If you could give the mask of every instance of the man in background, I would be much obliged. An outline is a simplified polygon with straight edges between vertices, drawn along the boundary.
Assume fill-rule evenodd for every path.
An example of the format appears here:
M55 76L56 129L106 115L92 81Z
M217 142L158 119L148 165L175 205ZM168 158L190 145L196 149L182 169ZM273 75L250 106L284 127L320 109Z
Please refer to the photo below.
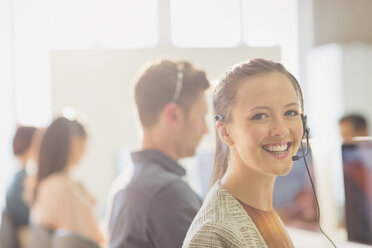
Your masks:
M368 136L367 123L366 119L361 115L357 114L350 114L342 117L339 121L339 125L340 133L344 142L347 142L352 140L352 138L359 136Z
M187 61L157 60L146 66L135 82L134 89L135 101L143 134L141 150L131 154L133 163L133 174L129 181L124 183L114 194L109 221L110 248L135 248L143 247L170 248L181 247L185 236L190 225L201 205L201 201L198 196L182 178L185 174L185 169L176 162L182 158L193 156L202 136L208 132L205 118L207 111L205 92L209 87L209 83L204 72L196 68Z

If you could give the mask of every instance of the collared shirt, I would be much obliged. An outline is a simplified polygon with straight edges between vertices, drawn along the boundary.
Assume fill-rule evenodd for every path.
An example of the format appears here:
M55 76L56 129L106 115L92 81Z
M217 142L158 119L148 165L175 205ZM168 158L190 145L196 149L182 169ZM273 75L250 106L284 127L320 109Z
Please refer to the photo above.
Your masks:
M185 170L175 161L161 152L154 150L143 150L132 154L133 166L133 174L130 180L114 194L109 224L110 240L110 248L137 248L141 247L146 248L176 248L181 247L188 229L193 219L201 205L201 201L199 197L181 177L185 175Z

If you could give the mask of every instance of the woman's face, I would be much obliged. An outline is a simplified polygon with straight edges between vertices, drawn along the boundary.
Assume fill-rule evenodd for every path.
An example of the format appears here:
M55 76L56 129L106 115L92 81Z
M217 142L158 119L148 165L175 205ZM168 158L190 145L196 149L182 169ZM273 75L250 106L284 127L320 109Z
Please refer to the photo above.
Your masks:
M260 75L244 80L240 85L237 91L237 98L234 105L231 109L232 118L226 125L232 157L239 164L264 173L274 175L284 175L288 173L292 166L292 158L296 153L298 149L302 138L303 130L302 121L300 116L301 110L299 106L296 92L290 80L283 74L274 71L273 73Z

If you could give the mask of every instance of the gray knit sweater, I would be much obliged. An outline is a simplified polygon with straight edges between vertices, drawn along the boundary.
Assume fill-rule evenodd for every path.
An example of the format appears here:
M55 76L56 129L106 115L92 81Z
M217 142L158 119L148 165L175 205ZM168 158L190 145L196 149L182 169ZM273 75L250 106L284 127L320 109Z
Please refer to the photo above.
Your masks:
M268 248L262 236L252 220L238 201L225 189L221 186L219 182L217 182L210 191L201 208L191 224L183 244L183 248L244 248Z

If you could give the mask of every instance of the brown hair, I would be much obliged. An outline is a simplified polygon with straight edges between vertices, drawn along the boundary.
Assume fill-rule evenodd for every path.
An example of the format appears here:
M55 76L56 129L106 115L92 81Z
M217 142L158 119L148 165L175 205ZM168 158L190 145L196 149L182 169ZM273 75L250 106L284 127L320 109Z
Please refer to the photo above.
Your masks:
M278 72L283 74L288 77L295 89L299 99L301 108L303 111L303 98L301 89L299 84L295 77L291 73L286 70L282 64L268 60L258 58L242 62L229 68L220 79L219 82L214 91L213 98L214 115L216 116L216 121L222 121L226 123L231 121L231 108L235 103L237 90L240 84L245 79L262 74L268 74L274 72ZM221 179L226 172L229 160L230 152L229 147L220 139L217 129L216 132L216 146L214 163L209 186L211 187L217 180Z
M159 60L152 61L142 69L142 71L135 82L134 90L135 100L137 107L140 120L143 127L150 127L157 122L159 114L167 103L175 102L183 108L186 113L199 94L209 88L209 82L204 71L202 71L194 67L191 63L184 61L174 61L163 59L157 59ZM180 83L179 96L175 93L177 90L177 83ZM179 71L182 75L182 79L178 78ZM177 81L181 79L181 83ZM177 95L176 99L173 98Z
M13 152L15 156L23 155L30 147L31 146L33 137L37 129L35 127L25 126L21 126L17 128L17 129L13 139L13 145L12 143L13 148Z
M47 129L43 137L40 148L39 157L39 166L37 176L37 184L38 184L47 177L52 174L58 172L62 171L66 168L68 161L70 146L70 141L72 137L85 137L87 136L86 132L84 128L78 121L74 120L69 120L63 117L55 119ZM37 191L37 187L35 188L34 199L35 199Z
M365 117L363 115L354 113L355 114L349 114L342 117L339 121L339 123L346 122L350 122L352 125L355 132L363 131L367 131L367 121Z

